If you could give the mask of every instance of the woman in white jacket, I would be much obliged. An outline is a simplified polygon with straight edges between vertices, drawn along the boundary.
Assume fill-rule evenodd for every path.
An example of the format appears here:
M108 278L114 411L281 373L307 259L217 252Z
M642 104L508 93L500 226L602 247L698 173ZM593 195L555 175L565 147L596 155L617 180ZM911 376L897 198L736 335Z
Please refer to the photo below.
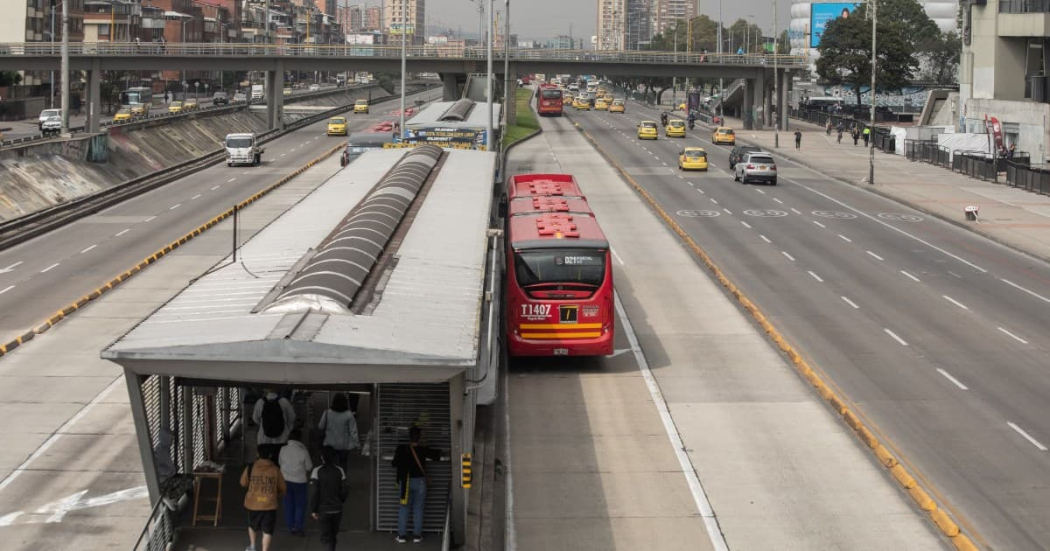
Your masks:
M358 429L354 413L349 407L349 403L346 395L338 392L333 398L330 406L322 416L318 426L319 430L324 431L323 445L332 447L337 452L338 465L346 469L350 451L360 448Z

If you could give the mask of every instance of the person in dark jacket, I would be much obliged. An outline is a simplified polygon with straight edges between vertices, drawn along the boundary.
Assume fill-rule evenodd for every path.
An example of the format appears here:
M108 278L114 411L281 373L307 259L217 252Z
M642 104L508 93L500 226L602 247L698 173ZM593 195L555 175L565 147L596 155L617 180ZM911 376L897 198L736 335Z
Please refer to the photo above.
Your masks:
M322 450L322 465L314 468L310 475L309 486L309 508L312 518L320 522L320 541L326 550L335 551L343 510L343 505L348 495L345 472L337 463L337 451L326 445Z
M414 426L409 429L409 444L398 444L392 463L397 470L400 500L399 505L398 530L397 542L406 543L407 522L410 511L413 518L414 543L420 543L422 539L423 517L428 477L426 469L426 460L440 460L441 451L421 445L421 431L419 427Z

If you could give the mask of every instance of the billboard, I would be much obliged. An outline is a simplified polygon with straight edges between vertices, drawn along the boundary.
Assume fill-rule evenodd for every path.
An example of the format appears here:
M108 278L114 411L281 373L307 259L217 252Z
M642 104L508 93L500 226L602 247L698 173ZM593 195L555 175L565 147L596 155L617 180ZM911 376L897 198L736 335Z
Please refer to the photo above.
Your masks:
M858 4L852 3L811 3L810 42L810 47L815 48L819 46L821 37L826 27L827 23L840 17L848 17L857 8Z
M464 149L477 149L484 150L486 139L486 130L482 129L468 128L428 127L411 127L406 130L403 142L407 144L418 143L427 143L449 148ZM399 147L397 144L390 147Z

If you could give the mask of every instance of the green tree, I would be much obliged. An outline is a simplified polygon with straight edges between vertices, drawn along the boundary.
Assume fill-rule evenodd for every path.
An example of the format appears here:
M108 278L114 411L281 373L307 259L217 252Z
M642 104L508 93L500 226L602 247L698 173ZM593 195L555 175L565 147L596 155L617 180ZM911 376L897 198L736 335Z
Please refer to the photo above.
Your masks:
M728 43L732 44L732 53L737 52L741 48L750 53L760 52L763 38L762 30L755 24L748 23L745 19L741 18L732 24L724 33L723 37L727 42L727 46L726 51L728 51Z
M0 71L0 86L12 86L20 84L22 79L21 74L15 71Z
M958 84L958 72L961 54L962 42L960 35L955 31L946 33L939 33L936 38L925 41L921 46L922 68L918 75L918 79L942 85Z

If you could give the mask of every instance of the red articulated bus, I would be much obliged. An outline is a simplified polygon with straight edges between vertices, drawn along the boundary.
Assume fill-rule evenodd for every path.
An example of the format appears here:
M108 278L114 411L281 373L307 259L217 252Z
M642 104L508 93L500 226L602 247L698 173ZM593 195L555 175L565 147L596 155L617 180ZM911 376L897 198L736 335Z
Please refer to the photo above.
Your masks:
M538 90L539 97L537 101L537 109L540 116L550 115L553 116L561 116L563 112L563 93L561 89L556 86L548 84L542 84Z
M506 317L508 350L511 356L596 356L613 354L614 341L614 301L613 278L609 244L585 198L570 174L519 174L508 180L507 239Z

